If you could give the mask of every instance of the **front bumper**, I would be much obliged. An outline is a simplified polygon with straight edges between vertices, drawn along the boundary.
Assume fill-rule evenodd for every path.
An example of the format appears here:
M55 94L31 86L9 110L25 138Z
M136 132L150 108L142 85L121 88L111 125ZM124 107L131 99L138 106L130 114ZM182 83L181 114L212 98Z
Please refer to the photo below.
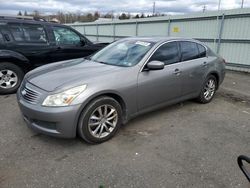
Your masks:
M77 127L78 119L81 109L81 105L77 105L64 107L46 107L42 106L39 104L32 104L30 103L25 101L22 97L19 90L18 90L17 95L17 100L24 119L28 126L30 128L37 132L52 136L60 137L65 138L74 138L76 135L76 131Z

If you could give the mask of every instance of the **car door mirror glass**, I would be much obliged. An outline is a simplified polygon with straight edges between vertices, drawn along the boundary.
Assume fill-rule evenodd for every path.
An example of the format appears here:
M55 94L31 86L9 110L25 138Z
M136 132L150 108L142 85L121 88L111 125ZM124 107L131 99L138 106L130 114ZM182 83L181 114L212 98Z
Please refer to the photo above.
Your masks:
M86 41L85 40L81 38L80 41L81 45L84 46L86 45Z
M159 70L164 69L165 64L163 62L159 61L152 61L148 63L146 68L148 68L150 70Z

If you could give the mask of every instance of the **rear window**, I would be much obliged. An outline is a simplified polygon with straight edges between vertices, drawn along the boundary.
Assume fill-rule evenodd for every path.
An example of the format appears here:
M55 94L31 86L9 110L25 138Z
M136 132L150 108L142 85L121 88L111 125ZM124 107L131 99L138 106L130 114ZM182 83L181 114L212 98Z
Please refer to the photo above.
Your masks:
M198 48L196 44L197 43L186 41L182 41L184 42L180 42L181 51L182 57L182 61L186 61L194 59L199 58L199 53Z
M24 33L25 40L28 42L42 43L46 43L47 41L47 39L46 34L44 29L41 25L29 24L23 24L22 26Z
M33 24L19 24L13 23L15 24L9 24L9 28L13 37L15 41L20 42L24 42L41 43L46 43L47 41L47 39L46 34L44 29L41 25Z
M8 24L10 31L15 41L20 42L26 41L24 39L23 29L22 31L21 24L15 24L9 23L11 24Z
M206 48L203 46L199 44L197 44L199 52L199 57L206 57Z

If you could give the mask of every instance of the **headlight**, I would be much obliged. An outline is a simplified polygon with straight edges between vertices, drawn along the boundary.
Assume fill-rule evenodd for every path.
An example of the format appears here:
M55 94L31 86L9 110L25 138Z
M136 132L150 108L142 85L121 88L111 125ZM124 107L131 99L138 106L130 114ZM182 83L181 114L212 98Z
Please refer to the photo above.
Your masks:
M66 106L70 105L75 98L79 95L86 89L87 85L83 85L81 86L75 87L60 93L52 95L47 96L42 105L45 106Z

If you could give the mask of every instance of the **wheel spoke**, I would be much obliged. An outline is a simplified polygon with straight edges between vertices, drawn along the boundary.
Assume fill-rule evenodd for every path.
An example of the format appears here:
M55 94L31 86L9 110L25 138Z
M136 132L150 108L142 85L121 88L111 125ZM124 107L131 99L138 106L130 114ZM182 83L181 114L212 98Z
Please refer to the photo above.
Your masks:
M11 77L9 81L12 82L16 83L17 81L17 77Z
M92 122L94 123L90 123L88 124L92 127L100 124L100 122Z
M99 107L98 110L99 115L102 116L103 116L102 107Z
M12 87L11 83L9 82L5 82L6 86L7 87L4 87L8 89Z
M102 124L101 127L99 134L99 137L101 137L101 134L102 136L104 126Z
M107 120L108 121L104 122L112 127L114 127L114 125L110 122Z
M99 124L93 132L94 135L96 135L101 126L101 124Z
M102 115L106 116L107 114L107 112L108 108L106 104L104 107L104 114Z
M89 118L92 120L100 120L101 118L94 115L93 115Z
M114 109L111 109L109 113L108 113L106 117L107 117L107 118L111 116L115 111Z
M2 71L0 71L0 77L4 76L3 75Z
M118 115L116 114L114 114L114 115L106 119L109 121L113 119Z
M13 73L11 70L7 70L7 74L5 74L11 76Z
M104 125L103 123L104 129L105 127L106 132L110 133L110 131L105 123Z

